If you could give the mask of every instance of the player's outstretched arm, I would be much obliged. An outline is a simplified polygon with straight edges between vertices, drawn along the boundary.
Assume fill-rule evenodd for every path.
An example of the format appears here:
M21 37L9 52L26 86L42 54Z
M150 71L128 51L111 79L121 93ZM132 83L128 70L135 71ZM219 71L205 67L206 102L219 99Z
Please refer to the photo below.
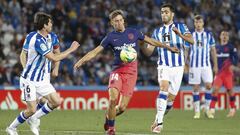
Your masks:
M192 35L190 33L186 34L183 35L176 27L173 27L172 30L179 36L186 41L193 45L194 43L194 41Z
M74 69L77 69L81 66L86 62L87 62L95 57L104 49L103 46L100 45L94 49L86 54L86 55L76 62L74 66Z
M70 48L69 48L63 52L59 54L55 54L52 52L47 53L45 56L46 57L51 60L55 62L59 61L65 58L71 53L73 52L80 46L78 42L74 41L72 42L74 43L72 43Z
M144 44L140 46L141 49L144 54L144 55L149 56L151 56L155 48L156 47L149 44Z
M215 75L216 75L218 71L218 67L217 54L215 46L214 46L212 47L211 48L211 55L213 63L213 71Z
M144 40L144 42L148 42L147 43L152 45L155 46L159 47L166 48L171 51L177 53L179 53L179 49L176 47L171 47L160 42L156 40L145 35Z
M27 61L26 57L27 59L27 51L23 50L22 49L20 56L20 62L23 68L25 68L26 64L26 59Z

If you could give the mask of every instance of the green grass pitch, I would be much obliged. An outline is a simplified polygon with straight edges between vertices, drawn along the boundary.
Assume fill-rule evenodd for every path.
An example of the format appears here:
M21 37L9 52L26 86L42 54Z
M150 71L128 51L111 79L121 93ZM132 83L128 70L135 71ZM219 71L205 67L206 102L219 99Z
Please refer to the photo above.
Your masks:
M164 128L161 134L166 135L240 135L240 115L238 110L236 117L232 118L226 118L227 111L217 111L216 114L215 119L208 119L202 114L200 120L193 120L193 111L172 110L165 118L164 123ZM43 135L104 135L103 127L104 119L104 115L105 111L63 111L57 110L42 118L41 121L41 130L40 134ZM155 110L153 109L139 110L135 109L131 109L126 112L122 115L116 119L116 135L151 135L150 126L155 116ZM5 130L6 126L10 124L13 119L19 114L19 111L8 111L0 110L0 135L6 135ZM18 133L21 135L32 135L27 124L24 124L18 127Z

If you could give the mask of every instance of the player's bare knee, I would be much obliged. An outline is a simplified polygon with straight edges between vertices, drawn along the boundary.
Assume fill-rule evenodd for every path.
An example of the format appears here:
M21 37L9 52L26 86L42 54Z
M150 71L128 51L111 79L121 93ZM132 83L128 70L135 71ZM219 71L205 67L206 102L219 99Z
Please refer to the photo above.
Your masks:
M54 108L56 108L61 105L61 100L60 99L54 102Z
M173 102L174 101L176 96L171 94L169 94L168 97L168 102Z
M117 100L115 99L110 99L109 103L109 107L112 109L114 109L115 108L117 104Z
M211 84L206 84L206 86L205 86L207 90L209 90L213 87L212 86Z
M57 99L59 100L49 101L48 105L53 109L59 107L61 104L62 100L61 99Z
M199 92L200 88L200 86L198 85L193 85L193 91L195 92Z
M126 110L127 106L127 105L124 104L119 106L119 110L120 112L124 112Z

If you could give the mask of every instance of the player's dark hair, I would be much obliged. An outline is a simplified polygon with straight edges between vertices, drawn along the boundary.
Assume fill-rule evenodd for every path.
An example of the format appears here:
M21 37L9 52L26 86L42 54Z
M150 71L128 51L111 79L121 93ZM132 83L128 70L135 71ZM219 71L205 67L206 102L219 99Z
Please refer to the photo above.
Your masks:
M117 16L117 15L121 15L124 19L124 12L121 10L116 10L112 11L109 15L109 19L111 20Z
M203 16L198 14L194 16L194 19L198 20L202 19L203 21Z
M163 8L169 8L171 12L173 12L174 14L175 10L175 9L172 4L168 3L164 4L161 6L161 10Z
M51 15L48 14L43 12L37 12L34 16L34 25L37 30L41 30L44 26L44 24L48 25L49 21L49 19L52 20L52 19Z

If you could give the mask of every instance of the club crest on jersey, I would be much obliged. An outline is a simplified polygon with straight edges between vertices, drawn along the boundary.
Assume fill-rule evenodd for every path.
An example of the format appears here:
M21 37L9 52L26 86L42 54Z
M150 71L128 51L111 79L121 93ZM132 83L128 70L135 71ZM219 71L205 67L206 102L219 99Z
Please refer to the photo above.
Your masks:
M226 46L224 49L224 52L228 52L229 50Z
M47 46L46 45L42 43L41 45L40 43L40 47L42 51L46 51L47 50Z
M50 43L51 41L50 37L49 39L48 37L47 42Z
M130 34L129 32L128 37L130 40L134 39L134 36L131 32Z

